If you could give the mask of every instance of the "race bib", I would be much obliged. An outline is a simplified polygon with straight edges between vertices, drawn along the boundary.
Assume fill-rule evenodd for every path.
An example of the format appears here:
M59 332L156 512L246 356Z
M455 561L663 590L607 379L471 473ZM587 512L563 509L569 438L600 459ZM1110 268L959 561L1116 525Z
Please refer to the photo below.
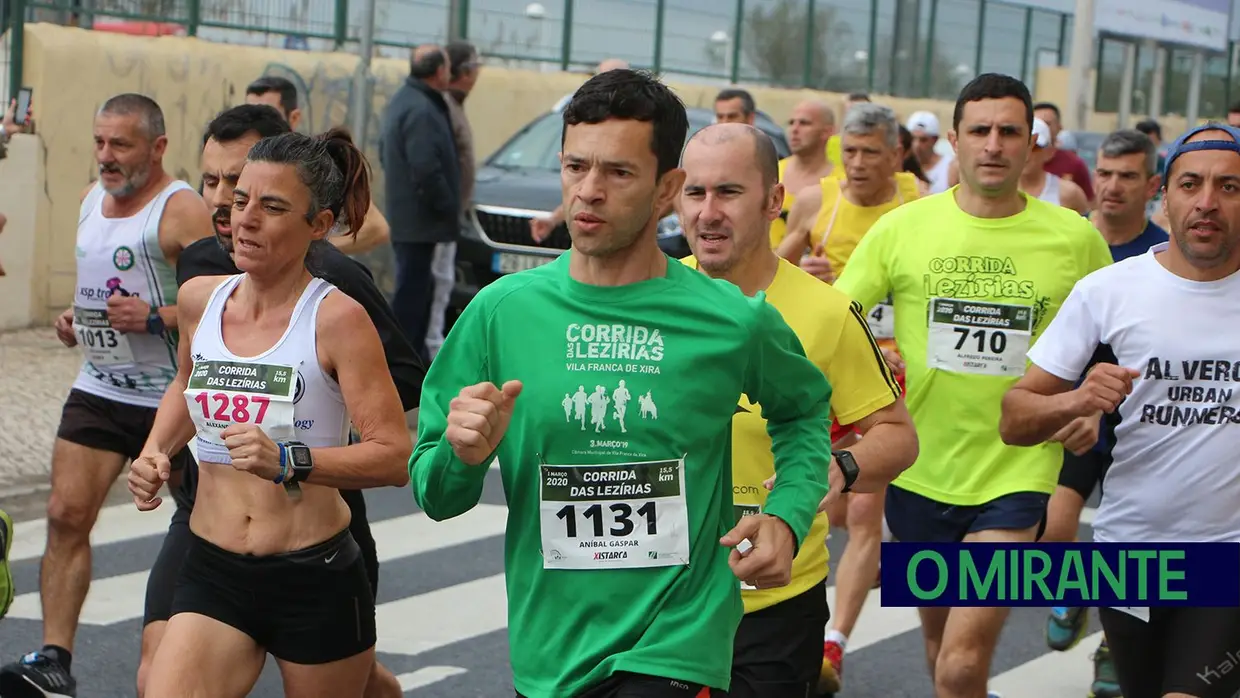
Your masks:
M74 306L73 328L78 344L83 350L87 361L97 366L131 365L135 360L131 345L127 336L111 327L106 309L90 309Z
M1033 308L1029 306L942 298L933 298L930 303L929 316L927 363L929 368L969 374L1000 376L1022 376L1025 371L1027 353L1031 340L1033 317Z
M744 516L756 515L762 512L760 506L754 505L733 505L735 521L738 524ZM757 588L746 583L742 580L740 584L742 590L756 590Z
M272 441L279 442L295 439L294 401L298 379L296 370L291 366L225 361L194 361L185 396L190 414L197 428L197 448L201 462L228 464L232 461L221 435L232 424L256 424Z
M544 568L589 570L619 568L637 568L688 565L690 560L687 507L684 491L684 460L680 459L653 462L595 465L542 465L540 503L541 537Z
M867 315L867 320L871 333L875 340L885 340L894 339L895 333L893 306L889 302L885 302L874 305Z

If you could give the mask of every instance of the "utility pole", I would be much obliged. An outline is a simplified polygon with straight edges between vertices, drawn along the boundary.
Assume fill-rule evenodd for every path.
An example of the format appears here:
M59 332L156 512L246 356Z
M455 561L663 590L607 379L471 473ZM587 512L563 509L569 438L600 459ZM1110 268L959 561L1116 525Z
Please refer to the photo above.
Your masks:
M448 16L446 25L448 30L447 33L448 41L454 41L463 39L460 23L460 8L463 0L448 0L447 5Z
M1076 0L1073 21L1073 31L1068 92L1068 103L1064 112L1065 119L1064 128L1071 131L1086 131L1090 107L1091 73L1095 50L1094 42L1095 28L1095 0Z
M359 148L364 148L371 109L371 83L370 68L374 45L375 20L377 0L363 0L363 10L360 37L359 62L353 78L352 91L352 101L349 112L350 120L350 129L355 142Z

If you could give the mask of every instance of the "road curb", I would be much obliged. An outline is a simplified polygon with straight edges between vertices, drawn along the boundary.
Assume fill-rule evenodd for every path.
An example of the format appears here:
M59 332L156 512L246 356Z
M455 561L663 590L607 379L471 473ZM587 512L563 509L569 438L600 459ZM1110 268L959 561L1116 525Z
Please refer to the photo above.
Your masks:
M51 487L50 483L43 483L39 484L14 485L6 486L0 486L0 501L19 497L32 495L50 491Z

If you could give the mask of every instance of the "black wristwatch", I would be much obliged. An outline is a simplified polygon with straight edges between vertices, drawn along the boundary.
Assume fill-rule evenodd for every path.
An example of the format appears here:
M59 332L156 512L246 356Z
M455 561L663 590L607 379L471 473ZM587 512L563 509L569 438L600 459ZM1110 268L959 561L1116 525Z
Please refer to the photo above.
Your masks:
M847 450L831 452L844 476L845 485L842 492L850 492L853 485L856 481L860 474L859 468L852 454Z
M149 315L146 324L146 330L148 334L155 335L159 335L164 333L166 329L166 325L156 306L151 306Z
M287 449L291 470L289 477L285 480L286 485L295 485L307 479L313 469L313 463L310 448L300 441L289 441L284 443Z

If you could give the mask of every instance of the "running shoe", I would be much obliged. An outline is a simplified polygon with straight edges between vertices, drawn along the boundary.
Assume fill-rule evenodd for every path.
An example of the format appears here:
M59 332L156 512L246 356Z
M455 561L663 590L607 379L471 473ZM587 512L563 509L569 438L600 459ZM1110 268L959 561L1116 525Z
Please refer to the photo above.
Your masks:
M1120 689L1116 670L1109 653L1109 649L1104 640L1099 646L1092 658L1094 663L1094 679L1090 689L1089 698L1122 698L1122 693Z
M0 509L0 620L6 615L13 601L15 594L14 586L9 561L9 556L12 545L13 531L13 523L11 517L4 511Z
M76 680L54 659L37 651L23 656L19 661L0 668L0 695L4 698L76 698Z
M1088 628L1088 608L1074 608L1054 607L1048 617L1046 633L1046 641L1049 648L1058 651L1066 651L1076 646L1084 636Z
M824 641L824 659L821 670L818 688L819 694L833 694L841 691L842 673L843 647L835 641Z

